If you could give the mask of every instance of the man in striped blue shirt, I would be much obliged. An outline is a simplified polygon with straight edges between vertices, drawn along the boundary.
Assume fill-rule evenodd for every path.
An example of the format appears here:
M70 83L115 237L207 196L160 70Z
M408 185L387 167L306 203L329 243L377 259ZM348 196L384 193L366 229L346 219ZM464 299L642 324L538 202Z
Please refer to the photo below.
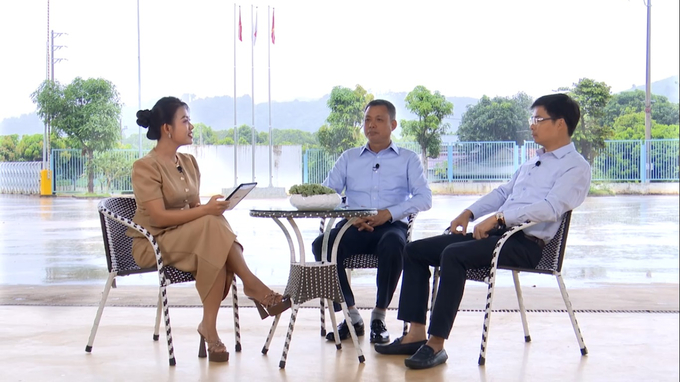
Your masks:
M531 268L535 268L541 258L543 248L557 232L563 214L581 205L589 190L591 175L590 165L576 150L571 138L580 119L580 109L577 103L565 94L553 94L538 98L532 105L533 116L529 119L533 140L542 146L535 157L522 164L510 181L481 198L465 210L450 223L451 235L441 235L413 242L406 246L403 278L399 304L398 319L411 323L409 333L390 344L374 346L377 353L410 355L405 360L406 367L417 369L424 369L443 364L448 358L443 344L450 334L463 295L467 270L489 266L494 248L507 226L514 226L528 220L539 223L509 237L503 246L498 261L498 265ZM429 292L430 266L440 266L439 289L430 318L430 325L426 333L425 325ZM492 214L475 225L473 233L466 233L468 223L487 214Z
M339 245L337 263L340 286L349 309L351 321L358 335L364 335L364 323L355 305L354 297L342 261L353 254L376 254L378 259L376 304L371 316L371 343L389 343L389 336L385 324L386 309L391 301L403 268L402 250L406 244L407 226L406 219L409 214L431 209L432 195L418 155L412 151L398 147L391 141L391 134L397 126L395 106L387 100L373 100L365 108L363 131L368 140L366 145L345 151L339 158L323 184L340 193L345 192L347 207L352 208L376 208L379 214L363 219L359 219L344 234ZM321 259L322 234L313 242L312 249L317 261ZM339 326L339 335L342 340L349 338L348 322L343 321ZM340 228L345 224L346 220L342 220L331 231L328 244L330 248ZM329 341L335 341L334 332L330 332L326 337ZM340 311L337 303L334 311Z

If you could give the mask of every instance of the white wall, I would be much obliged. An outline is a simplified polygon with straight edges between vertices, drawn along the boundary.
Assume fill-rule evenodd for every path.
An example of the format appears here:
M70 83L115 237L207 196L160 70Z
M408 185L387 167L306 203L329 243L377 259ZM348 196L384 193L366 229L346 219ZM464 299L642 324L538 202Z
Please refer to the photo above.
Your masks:
M208 145L204 146L193 145L189 146L182 146L178 151L191 154L195 156L201 171L201 195L210 195L220 193L223 189L235 186L234 181L234 146L220 145ZM288 189L291 185L302 183L302 151L301 146L272 146L272 186ZM269 177L269 146L255 146L255 181L258 182L258 187L266 187L270 186ZM252 182L252 146L237 146L237 183Z

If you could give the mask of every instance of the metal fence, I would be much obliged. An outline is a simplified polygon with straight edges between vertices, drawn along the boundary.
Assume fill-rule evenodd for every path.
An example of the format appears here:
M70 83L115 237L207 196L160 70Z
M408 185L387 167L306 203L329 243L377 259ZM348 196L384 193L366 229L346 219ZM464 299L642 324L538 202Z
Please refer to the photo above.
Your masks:
M542 146L532 141L527 141L521 146L513 142L454 142L442 144L437 158L428 158L428 181L433 182L478 181L507 181L523 162L535 156L537 150ZM619 141L605 141L605 148L599 153L591 167L593 181L624 182L638 181L643 182L647 181L664 182L679 180L679 162L680 152L679 139L659 139L646 142L637 140ZM303 156L303 183L322 183L337 159L337 155L330 155L319 149L308 149ZM412 150L420 155L420 147L414 143L401 143L398 145ZM650 161L650 169L649 174L645 171L648 154Z
M140 156L138 150L112 150L104 152L95 152L91 164L81 150L73 149L54 149L51 154L51 165L53 173L53 191L59 193L80 193L87 192L88 178L88 166L92 166L94 185L94 192L127 192L132 190L131 181L131 171L133 162ZM142 153L147 154L147 150Z
M40 172L42 169L42 162L0 162L0 193L7 194L40 194Z
M650 180L659 181L677 181L680 177L680 140L676 139L666 139L662 140L652 140L648 141L649 148L644 151L650 153ZM643 153L642 157L646 156ZM643 160L642 164L646 163ZM646 179L642 178L643 182Z
M428 158L428 181L433 182L481 181L507 181L521 164L535 155L540 146L534 142L525 142L522 146L511 142L454 142L442 144L440 154L435 158ZM596 157L591 167L593 181L622 182L676 182L680 180L680 145L678 139L647 140L605 141L605 147ZM138 157L138 150L113 150L95 153L91 163L80 149L54 149L51 154L51 168L53 176L53 191L59 193L87 193L88 167L93 168L94 192L131 192L131 165ZM0 193L39 194L41 162L0 162ZM318 149L308 149L303 154L302 183L322 183L339 157ZM414 143L399 143L400 147L408 148L420 155L420 146ZM646 166L649 156L649 172Z

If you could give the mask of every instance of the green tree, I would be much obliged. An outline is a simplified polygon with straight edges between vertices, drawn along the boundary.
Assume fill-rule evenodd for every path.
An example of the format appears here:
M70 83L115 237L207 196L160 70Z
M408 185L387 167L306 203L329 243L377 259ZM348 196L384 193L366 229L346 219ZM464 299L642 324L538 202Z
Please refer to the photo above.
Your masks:
M68 85L62 86L58 83L47 80L31 95L38 109L37 113L45 123L49 122L56 132L63 133L79 146L88 156L88 192L94 192L94 151L105 151L115 146L120 138L120 127L119 123L121 108L118 92L113 84L105 79L97 78L84 79L77 77Z
M43 138L43 134L34 134L30 135L24 134L19 141L18 135L3 136L0 142L0 161L42 161ZM50 147L54 149L63 149L70 146L66 139L59 137L57 133L52 132L50 142ZM11 155L9 151L13 147ZM6 157L8 160L1 160Z
M16 147L16 158L20 161L41 161L43 156L42 152L43 146L43 134L36 134L28 135L24 134L18 143Z
M641 140L645 139L645 114L643 110L641 112L626 114L621 116L616 119L613 125L613 139L618 140ZM678 124L671 125L661 124L652 119L651 134L651 139L663 139L678 138L680 131Z
M194 138L194 143L200 145L214 145L218 143L218 138L216 133L211 127L206 125L202 123L195 123L193 132Z
M412 91L408 93L405 99L405 105L408 110L417 116L418 119L413 121L401 120L402 135L413 137L420 146L421 150L421 159L425 173L428 171L428 164L427 157L438 158L441 144L441 135L446 133L450 125L442 120L447 117L453 115L453 104L447 100L439 91L431 92L424 86L418 85Z
M579 103L581 112L581 119L579 125L573 134L572 139L577 149L591 165L596 156L605 146L605 140L610 138L613 132L612 128L604 123L605 112L605 108L611 98L610 86L603 82L596 82L595 80L587 78L582 78L570 88L563 88L559 90L568 90L571 97Z
M608 144L609 150L601 150L594 162L596 171L607 171L597 176L612 179L638 179L640 175L640 146L645 137L645 111L634 113L624 114L615 120L613 126L613 139L627 141ZM654 164L653 169L657 177L671 177L678 176L666 172L670 169L677 168L678 154L677 145L660 143L647 153L650 157L650 161ZM652 139L660 139L677 138L680 133L679 125L664 125L652 120L651 132Z
M457 132L460 141L514 141L519 144L530 138L528 118L530 117L530 109L533 99L525 93L520 92L511 97L498 97L490 98L484 95L477 104L469 107L461 117L461 123Z
M272 133L273 137L273 145L301 145L303 151L308 149L317 147L318 143L316 138L313 133L308 132L296 129L273 129Z
M12 135L8 135L0 136L0 162L12 162L17 160L17 146L19 142L19 137L16 133Z
M112 190L112 184L116 181L126 177L130 177L134 160L127 158L119 152L109 150L102 152L96 152L93 159L93 165L95 172L103 178L102 187L105 183L107 192Z
M340 86L336 86L332 90L327 104L331 111L324 125L317 132L316 137L321 147L330 153L337 154L342 152L350 148L361 145L364 139L361 129L363 123L364 111L365 106L375 97L366 91L363 87L357 84L354 90Z
M605 125L612 126L617 118L626 114L644 112L645 108L645 92L638 89L637 90L621 92L613 95L607 104L604 111L605 115L603 121ZM668 97L652 94L651 97L652 105L651 112L652 120L664 125L674 125L680 123L680 113L678 104L669 102Z
M252 145L252 128L246 124L242 124L242 125L238 127L238 133L239 145ZM234 145L234 129L233 128L226 130L226 135L224 131L220 131L216 132L216 138L220 138L219 139L216 144L223 145ZM268 133L264 132L260 132L256 134L256 145L268 145Z

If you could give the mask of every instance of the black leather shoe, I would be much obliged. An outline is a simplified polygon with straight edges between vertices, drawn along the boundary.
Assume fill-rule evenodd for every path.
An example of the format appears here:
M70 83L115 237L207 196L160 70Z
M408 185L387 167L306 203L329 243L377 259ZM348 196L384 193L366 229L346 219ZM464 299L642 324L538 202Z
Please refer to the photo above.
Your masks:
M420 347L424 345L427 341L425 340L404 344L401 343L403 337L401 337L389 344L376 344L374 347L375 351L381 354L390 355L412 355L416 353Z
M338 333L341 340L345 340L350 338L350 334L348 326L345 320L338 326ZM365 329L363 321L353 325L357 336L363 336L365 332ZM329 341L335 341L335 336L333 331L327 333L326 338Z
M390 339L385 323L381 320L377 319L371 322L370 343L383 344L388 343Z
M433 347L432 349L429 345L424 345L419 348L417 352L410 357L405 359L405 365L412 369L425 369L440 365L446 362L448 358L445 348L435 354Z

